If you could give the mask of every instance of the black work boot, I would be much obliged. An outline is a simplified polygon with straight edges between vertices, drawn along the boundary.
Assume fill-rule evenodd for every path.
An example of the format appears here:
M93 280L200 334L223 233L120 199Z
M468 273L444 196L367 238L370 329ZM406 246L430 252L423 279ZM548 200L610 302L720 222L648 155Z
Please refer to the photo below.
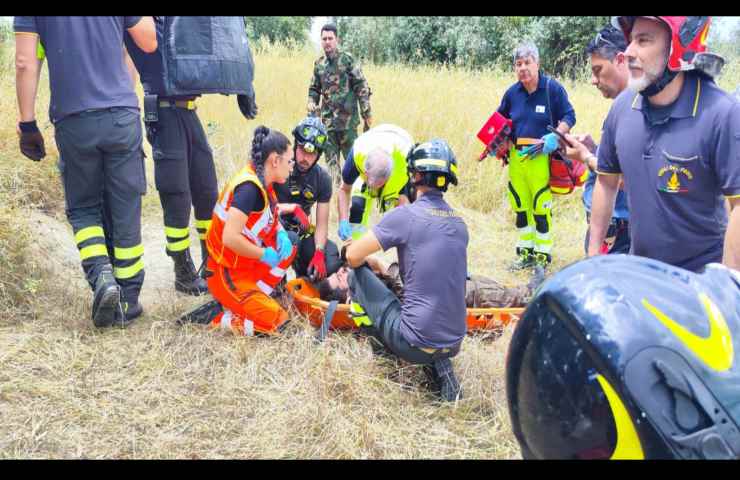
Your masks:
M205 325L210 324L213 319L220 313L223 311L222 305L217 300L213 300L202 305L178 318L176 322L177 324L182 325L186 323L192 323Z
M113 270L111 264L107 264L102 267L95 281L94 296L92 308L92 319L95 326L100 328L109 326L114 322L116 310L118 309L121 293L120 287L117 283L113 274Z
M168 251L167 254L173 258L175 275L175 289L180 292L190 295L197 296L202 295L208 292L208 288L206 283L202 278L197 275L192 259L190 255L189 248L179 252L172 252Z
M143 313L143 307L138 300L134 302L121 301L116 311L115 319L113 323L114 327L126 328L132 324L136 318L140 317Z
M462 390L452 368L452 364L449 358L435 360L432 365L427 365L423 368L432 382L434 392L438 394L442 400L451 402L462 399Z

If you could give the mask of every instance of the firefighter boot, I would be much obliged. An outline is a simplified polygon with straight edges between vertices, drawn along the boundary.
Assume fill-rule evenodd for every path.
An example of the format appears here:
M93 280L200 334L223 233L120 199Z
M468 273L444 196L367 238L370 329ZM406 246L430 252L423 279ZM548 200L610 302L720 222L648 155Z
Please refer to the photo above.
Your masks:
M178 252L167 252L173 259L174 263L175 281L175 289L180 292L190 295L197 296L207 293L208 289L206 282L202 278L197 275L192 259L190 255L189 248Z
M198 270L200 274L201 278L206 279L205 272L206 274L206 268L208 257L208 252L205 240L200 240L201 252L201 265Z
M120 287L117 283L113 274L113 270L111 264L107 264L102 267L95 281L94 296L92 310L92 319L95 326L100 328L109 326L114 322L115 316L120 300Z
M116 310L116 315L112 326L123 328L125 328L132 324L134 320L143 314L143 307L139 301L131 302L122 300Z
M186 323L192 323L204 325L210 324L217 315L223 311L221 304L217 300L213 300L208 302L185 314L177 319L177 324L182 325Z

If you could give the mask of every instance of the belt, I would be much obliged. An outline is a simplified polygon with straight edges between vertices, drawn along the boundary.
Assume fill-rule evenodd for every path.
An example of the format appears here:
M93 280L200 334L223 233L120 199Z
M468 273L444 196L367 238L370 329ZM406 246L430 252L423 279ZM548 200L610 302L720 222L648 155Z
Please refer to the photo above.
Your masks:
M166 108L181 108L189 110L196 110L195 100L159 100L159 107Z
M420 350L426 353L431 355L436 353L439 352L444 353L448 353L452 350L450 348L446 348L438 349L432 348L416 347Z

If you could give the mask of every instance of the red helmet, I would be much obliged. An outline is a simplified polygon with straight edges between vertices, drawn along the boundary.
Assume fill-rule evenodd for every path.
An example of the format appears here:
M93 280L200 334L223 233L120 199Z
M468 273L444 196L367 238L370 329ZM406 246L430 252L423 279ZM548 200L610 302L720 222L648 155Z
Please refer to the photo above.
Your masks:
M659 16L657 17L643 17L660 21L669 28L671 35L670 52L667 65L668 70L675 72L698 69L713 77L717 75L724 64L724 59L716 54L707 52L707 46L706 42L712 17L704 16ZM612 23L616 28L620 28L628 41L635 21L638 17L633 16L620 16L612 18Z

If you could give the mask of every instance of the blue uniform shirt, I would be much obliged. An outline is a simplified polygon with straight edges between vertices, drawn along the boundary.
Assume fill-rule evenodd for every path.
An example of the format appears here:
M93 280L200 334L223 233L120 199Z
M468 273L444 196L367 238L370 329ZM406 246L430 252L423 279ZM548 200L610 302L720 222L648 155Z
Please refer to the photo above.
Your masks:
M536 140L547 134L547 125L557 126L562 120L572 128L576 122L575 112L562 85L554 79L540 72L537 89L530 95L521 82L517 82L506 91L498 109L499 113L512 120L515 141L520 141L525 139ZM547 84L548 78L550 83L549 88L549 105L552 109L552 113L548 111ZM525 140L525 144L533 142Z
M441 192L433 189L418 198L416 202L396 208L385 214L373 231L384 251L397 246L400 271L404 286L404 294L400 332L412 346L430 348L451 348L460 344L467 330L465 294L467 271L467 248L469 237L465 223L444 200Z
M686 72L683 88L664 121L652 125L646 118L645 111L647 105L642 96L627 89L616 99L606 119L598 155L598 170L600 174L623 174L630 207L630 232L632 239L632 253L660 260L673 265L696 271L708 263L721 261L727 221L724 197L740 197L740 104L708 78L696 72Z
M124 31L140 22L141 16L48 16L26 17L15 16L14 29L16 33L38 34L45 50L48 63L51 96L49 110L50 119L54 124L69 115L89 110L117 107L138 108L138 100L124 61Z
M617 196L613 213L612 218L627 220L629 219L629 210L626 193L623 190L619 190ZM583 191L582 200L586 211L591 212L592 198L593 192L597 176L596 172L591 171L583 187Z

